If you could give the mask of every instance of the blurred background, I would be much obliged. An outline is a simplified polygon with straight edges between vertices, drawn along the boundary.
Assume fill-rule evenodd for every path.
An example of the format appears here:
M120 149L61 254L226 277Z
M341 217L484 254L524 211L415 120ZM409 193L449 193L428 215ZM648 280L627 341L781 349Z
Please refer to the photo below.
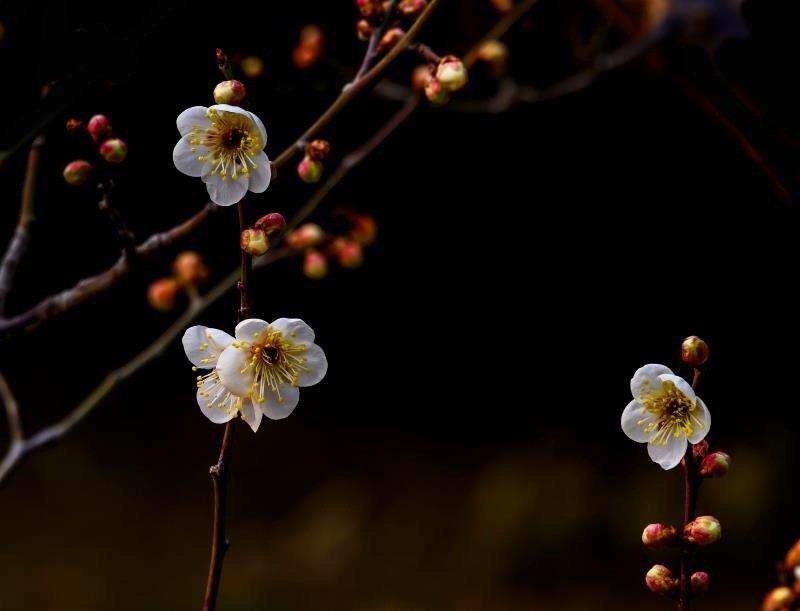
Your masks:
M303 392L299 408L286 421L265 421L257 434L238 426L230 478L228 527L232 545L225 564L218 609L398 611L555 609L563 611L670 608L643 586L648 567L675 559L641 547L640 533L648 522L678 523L682 513L682 472L662 470L618 428L634 370L646 362L664 363L683 376L679 343L689 333L705 338L713 354L698 390L714 416L709 442L733 455L731 474L702 486L698 511L720 517L724 541L699 553L697 567L711 574L712 588L696 609L754 610L775 582L775 563L800 534L796 485L798 430L798 217L798 41L791 3L749 0L740 7L747 37L729 40L730 22L667 43L574 95L486 114L463 102L492 96L493 83L478 70L451 108L422 108L328 197L312 219L325 225L338 206L376 217L380 233L359 270L332 269L323 281L306 279L296 258L260 270L253 278L254 312L265 319L298 316L310 323L331 364L324 382ZM84 153L63 127L67 118L106 113L131 151L116 175L118 206L139 239L175 224L207 202L204 185L177 172L169 156L176 140L175 117L188 106L209 104L218 77L213 48L264 59L264 74L244 82L269 132L268 155L277 155L329 104L357 66L364 49L353 34L358 12L352 3L312 0L304 3L192 4L37 2L0 4L3 144L37 107L41 83L59 78L81 85L46 130L32 247L21 268L8 308L12 313L113 263L120 251L89 187L74 189L60 177L65 164ZM193 375L177 340L166 353L120 387L64 441L29 457L0 491L0 610L180 610L200 607L207 572L212 508L208 466L215 461L223 429L198 414ZM62 417L114 367L144 347L178 315L151 310L145 292L182 248L201 251L216 281L238 265L236 212L228 209L112 291L23 338L2 342L0 365L21 403L27 432ZM605 50L626 42L590 0L541 1L508 37L513 78L542 89L592 62L574 53L574 37L589 41L599 25ZM489 2L444 2L420 36L439 53L464 53L499 17ZM322 133L334 146L326 170L368 138L394 111L398 103L365 94ZM287 167L265 194L248 198L253 215L275 210L290 215L314 192ZM14 229L25 161L23 148L0 167L0 240L6 245ZM302 71L291 64L298 33L308 22L321 26L328 42L321 61ZM238 297L233 290L202 315L200 323L228 330L234 326ZM405 84L419 59L409 55L390 69L389 78ZM771 178L742 145L743 137L775 176ZM635 17L642 7L634 2L622 7Z

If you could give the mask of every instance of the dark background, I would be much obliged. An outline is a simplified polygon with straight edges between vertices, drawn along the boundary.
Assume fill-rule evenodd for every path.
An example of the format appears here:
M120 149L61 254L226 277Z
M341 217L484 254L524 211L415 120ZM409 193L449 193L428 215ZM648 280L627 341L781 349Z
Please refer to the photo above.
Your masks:
M315 219L342 205L376 216L381 232L360 270L339 270L318 283L302 277L297 259L271 267L254 277L255 313L267 319L297 315L312 324L331 364L325 381L302 393L301 404L289 420L263 423L257 435L239 426L231 475L229 525L233 545L226 562L219 608L229 610L622 609L669 608L644 589L643 572L670 555L642 549L638 537L647 522L680 520L682 483L680 470L665 473L618 429L634 369L647 362L662 362L688 377L678 353L683 336L697 333L710 342L712 357L699 391L714 415L710 444L734 455L731 475L702 487L699 510L722 519L724 541L699 553L698 566L712 575L713 589L697 608L754 609L774 581L774 563L800 534L796 485L798 427L797 209L782 198L733 138L673 84L639 61L577 95L492 116L424 108L334 191ZM359 61L361 46L352 34L356 11L349 1L259 4L128 4L111 8L81 3L0 4L3 129L12 133L36 104L42 79L68 76L91 83L48 128L36 205L38 222L9 307L13 313L113 262L119 252L90 188L70 189L60 177L65 163L88 153L62 130L65 119L105 112L131 149L119 174L117 203L139 238L175 224L207 201L203 184L176 171L170 158L177 114L188 106L211 103L215 46L265 59L266 75L246 85L271 137L266 151L274 157L323 111ZM177 340L168 352L118 389L66 440L31 457L0 492L0 602L1 610L192 609L200 605L207 568L211 507L208 474L223 431L198 414L192 374ZM21 403L28 432L56 420L175 317L149 310L144 294L151 279L167 274L175 249L113 291L26 337L2 344L0 362ZM721 70L769 119L751 114L714 76L706 51L697 45L671 44L664 55L744 131L796 197L798 152L797 40L786 2L750 2L742 7L750 38L727 42L715 51ZM583 2L543 3L511 34L512 69L521 81L543 86L575 70L561 26L565 17L593 15ZM462 52L497 19L488 4L445 1L421 37L441 52ZM395 104L364 95L324 132L334 148L327 168L366 139L393 111ZM235 212L229 208L180 246L200 250L218 279L237 265ZM313 192L287 168L265 194L248 197L253 214L276 210L289 215ZM292 68L290 54L300 28L309 21L323 26L329 40L324 62L305 73ZM0 169L2 242L12 235L26 157L21 151ZM233 290L202 316L200 323L227 329L234 325L237 297ZM462 99L484 94L491 88L477 77ZM390 72L401 81L416 62L407 58Z

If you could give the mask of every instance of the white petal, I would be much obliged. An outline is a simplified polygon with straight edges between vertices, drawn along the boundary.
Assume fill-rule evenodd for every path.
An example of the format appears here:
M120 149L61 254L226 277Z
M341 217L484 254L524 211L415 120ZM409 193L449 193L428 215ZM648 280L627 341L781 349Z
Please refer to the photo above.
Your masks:
M194 125L205 129L211 126L211 122L206 116L208 108L200 106L194 106L182 112L178 117L176 122L179 133L183 136L189 134L192 130Z
M260 133L261 139L261 147L262 151L266 146L268 137L264 124L254 113L249 113L253 121L258 129Z
M224 182L219 174L215 175L208 174L203 176L203 180L207 185L207 190L212 201L217 204L223 206L229 206L240 202L244 197L248 188L248 179L245 175L239 174L237 180L233 180L229 175Z
M648 442L651 434L645 433L644 430L652 418L651 414L644 412L643 405L636 400L632 400L623 411L621 419L621 426L624 433L631 439L640 443ZM643 423L640 426L639 422Z
M672 374L662 374L658 376L661 382L672 382L677 388L681 392L693 402L695 401L696 397L694 390L691 387L683 378Z
M689 439L689 443L696 444L703 440L710 430L711 424L711 418L710 413L704 402L699 397L695 400L700 408L699 413L695 415L700 422L701 423L693 422L693 432Z
M230 404L221 408L217 406L226 396L228 392L226 388L220 384L216 378L211 377L206 379L201 387L198 388L197 397L198 404L203 414L211 421L218 424L227 422L236 416L234 410L229 410ZM208 396L201 395L201 393L208 393Z
M636 399L640 399L646 389L652 392L661 387L657 376L664 374L672 374L672 371L664 365L654 364L649 364L639 368L635 373L630 383L632 395Z
M277 393L267 392L264 401L260 406L266 416L271 419L276 420L285 418L289 416L297 405L299 401L299 388L286 384L279 386L280 392L280 401Z
M294 343L304 343L308 345L314 342L315 336L314 331L303 320L295 318L279 318L271 323L272 327L276 330L280 331L283 337Z
M183 137L176 145L173 151L173 161L177 169L188 176L199 177L207 174L213 169L213 165L207 160L201 162L198 158L207 154L207 147L195 146L188 143Z
M250 395L254 381L253 369L248 367L249 361L251 357L248 349L229 346L219 357L217 365L217 371L221 381L230 392L237 396L245 398Z
M198 325L187 329L182 340L183 346L188 359L198 368L213 368L221 352L233 342L234 338L223 331ZM201 361L208 359L207 364Z
M239 340L243 340L249 343L259 343L259 340L263 340L269 325L266 321L259 319L251 318L253 319L247 319L237 324L235 331L236 339Z
M261 193L265 191L269 185L271 180L271 168L269 160L266 154L262 151L255 156L254 160L257 166L256 168L251 168L249 172L249 191L256 193Z
M251 428L256 433L262 420L263 413L259 406L248 399L243 399L242 407L240 409L245 421Z
M667 445L659 445L655 443L648 444L648 452L652 460L661 466L665 470L671 469L678 465L686 452L687 446L687 441L684 435L678 438L670 437L668 439Z
M298 377L297 382L298 386L303 387L312 386L322 380L326 373L328 368L328 364L326 356L323 350L317 344L312 344L300 355L305 361L302 366L311 371L301 373Z

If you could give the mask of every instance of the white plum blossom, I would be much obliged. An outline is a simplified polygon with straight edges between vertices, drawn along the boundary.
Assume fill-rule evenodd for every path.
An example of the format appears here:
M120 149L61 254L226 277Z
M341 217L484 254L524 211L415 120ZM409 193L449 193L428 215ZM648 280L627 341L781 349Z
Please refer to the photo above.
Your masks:
M631 381L631 391L634 398L622 412L621 425L624 433L633 440L640 443L648 443L648 452L652 460L666 470L671 469L678 465L686 452L688 443L697 444L709 433L711 422L710 413L702 400L697 396L689 383L675 375L668 367L657 364L648 364L637 370Z
M177 169L183 173L193 177L201 177L207 188L211 200L218 205L227 206L235 204L242 200L248 190L257 193L265 192L271 180L271 169L269 160L264 152L267 136L263 123L256 115L237 106L218 104L208 108L200 106L191 107L180 114L177 119L177 126L181 137L173 150L173 160Z
M299 400L299 388L316 384L326 375L327 359L322 349L314 343L314 331L300 319L280 318L271 323L258 319L248 319L238 324L235 331L235 338L220 330L199 326L190 327L183 336L183 346L194 370L207 369L212 371L197 377L197 401L202 411L213 423L224 423L238 416L257 431L263 415L271 419L282 419L291 414Z

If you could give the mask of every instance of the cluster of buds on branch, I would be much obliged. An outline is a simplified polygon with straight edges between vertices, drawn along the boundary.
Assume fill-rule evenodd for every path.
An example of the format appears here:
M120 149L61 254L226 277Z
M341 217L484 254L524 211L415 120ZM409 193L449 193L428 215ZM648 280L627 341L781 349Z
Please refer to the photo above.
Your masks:
M321 178L323 173L323 166L322 161L330 154L330 144L327 140L317 139L307 145L305 155L298 165L297 170L298 175L303 182L311 184L318 182Z
M258 219L253 227L243 230L240 234L240 246L242 251L252 256L260 256L266 254L270 247L270 237L274 237L279 235L285 231L286 227L286 222L284 218L280 213L273 212L265 215Z
M399 0L396 4L393 16L388 14L392 3L385 0L355 0L362 18L357 23L356 30L359 40L368 41L376 31L383 27L383 34L378 43L380 51L391 48L396 42L402 38L405 33L403 26L403 20L414 21L427 6L427 0ZM388 15L392 23L384 23Z
M661 564L653 566L646 575L645 582L650 590L678 601L681 611L689 609L689 600L710 588L710 577L704 570L690 573L689 566L693 551L697 548L715 543L720 540L722 531L719 519L709 515L695 516L697 497L703 478L721 478L728 472L731 459L727 453L719 451L710 452L706 437L710 429L711 420L709 410L695 392L701 373L699 368L709 359L708 345L698 337L692 335L682 342L681 352L682 360L694 369L694 377L691 385L663 365L646 365L638 370L631 381L632 400L623 412L621 423L623 431L633 440L648 444L648 452L652 460L665 469L671 469L680 464L684 466L686 498L683 526L679 528L658 523L647 525L642 534L642 543L652 549L677 548L680 552L680 574L676 577L670 568Z
M197 289L209 279L209 271L200 254L194 251L184 251L175 258L172 265L172 275L158 279L150 284L147 293L148 303L155 309L159 311L168 311L174 309L179 294L184 290L191 298L197 295Z
M326 231L316 223L307 223L288 233L286 237L287 248L304 253L303 266L303 274L310 279L318 280L327 276L329 269L328 260L332 258L344 269L353 269L359 267L364 261L364 247L373 243L377 234L377 225L372 217L347 210L338 210L335 218L345 220L346 229Z
M777 566L778 572L778 579L782 586L772 589L765 597L760 611L800 611L800 539L787 551L783 561L779 562Z
M111 123L105 115L98 114L91 117L87 123L75 118L67 120L66 127L69 134L88 134L99 161L114 165L120 164L126 159L128 150L126 142L117 137L113 137ZM82 159L76 159L66 165L63 171L63 176L68 185L79 186L84 184L95 169L95 165L89 161Z

